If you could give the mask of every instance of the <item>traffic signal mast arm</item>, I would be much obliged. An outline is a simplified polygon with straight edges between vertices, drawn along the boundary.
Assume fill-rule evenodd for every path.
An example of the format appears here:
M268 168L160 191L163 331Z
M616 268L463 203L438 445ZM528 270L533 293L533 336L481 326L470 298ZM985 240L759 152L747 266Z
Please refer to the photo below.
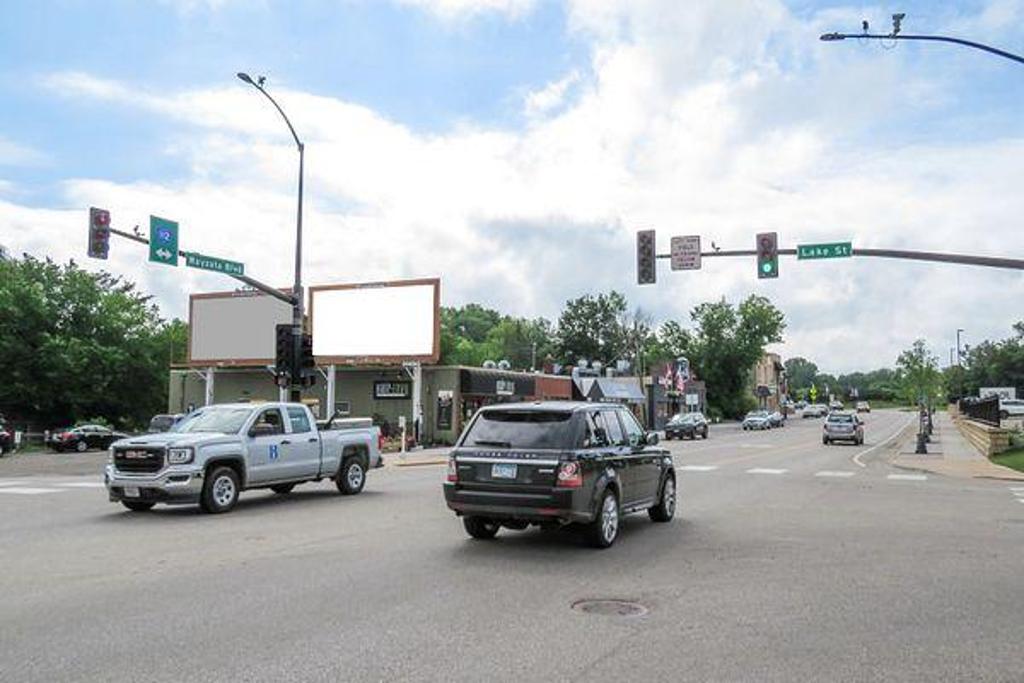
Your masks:
M231 274L225 273L239 281L291 305L295 305L295 297L284 292L245 275ZM149 245L149 239L130 233L108 227L110 233L135 241L139 243ZM187 252L179 249L178 254L183 257L187 257Z
M1024 259L1019 259L908 250L859 248L852 248L852 256L861 256L948 263L1009 269L1024 270ZM701 258L721 257L758 256L758 251L753 249L747 250L724 250L701 252ZM780 255L797 256L797 249L786 249L780 248L776 251ZM670 259L672 254L657 254L656 259Z

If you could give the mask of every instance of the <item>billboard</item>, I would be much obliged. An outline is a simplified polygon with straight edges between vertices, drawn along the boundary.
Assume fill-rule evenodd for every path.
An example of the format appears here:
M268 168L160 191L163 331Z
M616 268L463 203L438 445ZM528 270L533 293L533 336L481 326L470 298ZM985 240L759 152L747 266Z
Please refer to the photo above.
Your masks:
M440 354L440 279L435 278L385 282L310 287L310 317L313 340L313 353L318 363L331 364L391 364L406 361L437 362Z
M999 397L1002 400L1016 400L1016 387L981 387L979 390L979 397L984 398L994 395Z
M241 291L194 294L190 296L189 311L189 346L188 363L193 366L273 365L275 361L275 326L280 323L292 323L292 306L278 299L258 292L239 290Z

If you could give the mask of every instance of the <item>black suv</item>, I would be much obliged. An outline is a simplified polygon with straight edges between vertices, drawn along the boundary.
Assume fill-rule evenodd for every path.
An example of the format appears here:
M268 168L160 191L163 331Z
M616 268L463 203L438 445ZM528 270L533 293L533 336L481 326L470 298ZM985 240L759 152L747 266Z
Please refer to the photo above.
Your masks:
M489 406L478 411L450 454L444 492L448 507L461 516L467 533L476 539L492 539L501 527L524 529L531 524L552 527L573 524L582 525L590 543L601 549L612 545L618 536L620 515L645 510L654 522L671 521L676 507L675 473L670 452L657 447L658 435L645 433L635 417L622 406L594 403L540 402Z
M665 436L666 440L674 438L680 439L685 438L695 439L699 434L703 439L707 439L709 435L709 428L708 423L704 416L698 412L690 412L688 413L680 413L672 417L666 425L665 430Z

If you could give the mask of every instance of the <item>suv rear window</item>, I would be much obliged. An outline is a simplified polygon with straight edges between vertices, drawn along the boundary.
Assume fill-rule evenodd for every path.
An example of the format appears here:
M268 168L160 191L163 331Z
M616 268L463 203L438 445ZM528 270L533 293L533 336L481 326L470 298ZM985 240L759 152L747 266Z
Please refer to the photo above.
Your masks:
M481 412L474 421L462 442L463 446L479 446L520 449L563 449L572 447L571 412L559 411L519 411L493 410Z
M828 422L839 423L848 423L853 422L853 416L850 415L832 414L827 419Z

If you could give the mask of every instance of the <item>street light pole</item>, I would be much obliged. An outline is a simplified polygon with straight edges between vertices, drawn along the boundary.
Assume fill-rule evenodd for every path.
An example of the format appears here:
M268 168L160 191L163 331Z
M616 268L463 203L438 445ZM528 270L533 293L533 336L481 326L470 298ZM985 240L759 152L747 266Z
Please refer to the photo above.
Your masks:
M1024 57L1007 51L977 42L948 36L936 35L910 35L901 33L901 24L905 14L893 14L893 31L888 34L876 34L868 33L868 23L864 22L864 32L857 34L842 33L836 32L822 34L819 39L826 42L841 41L847 39L895 40L942 42L955 44L987 52L1019 63L1024 65Z
M958 327L956 336L957 338L956 345L957 373L960 398L963 398L964 388L964 378L962 365L961 344L960 338L964 330Z
M271 102L284 120L297 146L299 155L298 196L297 206L294 281L292 295L294 299L293 308L293 357L290 398L294 402L301 402L301 379L298 360L301 355L303 327L304 299L301 274L302 260L302 228L304 161L304 144L299 138L292 124L283 110L264 87L265 78L261 76L254 81L247 73L239 72L236 76L244 82L256 88Z

